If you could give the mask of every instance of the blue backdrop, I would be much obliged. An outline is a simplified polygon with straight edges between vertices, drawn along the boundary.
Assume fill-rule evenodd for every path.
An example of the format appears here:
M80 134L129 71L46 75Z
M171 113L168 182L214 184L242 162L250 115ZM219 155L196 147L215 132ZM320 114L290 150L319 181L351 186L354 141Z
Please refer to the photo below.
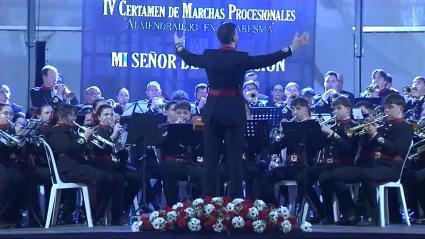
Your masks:
M239 37L239 50L246 51L253 55L270 53L289 45L295 32L309 31L311 35L310 44L296 53L294 57L289 58L278 66L267 69L263 69L258 72L262 93L269 94L271 85L277 82L286 83L290 81L298 82L301 87L312 86L314 69L316 4L315 0L200 0L185 1L169 0L83 0L82 77L83 90L92 85L99 85L105 98L115 98L116 92L120 87L128 87L131 101L144 98L146 84L153 80L160 82L165 94L170 95L175 89L184 89L192 99L195 84L207 82L205 72L201 69L192 69L187 67L176 57L173 42L173 34L176 30L186 35L186 48L195 53L200 53L206 48L218 48L220 44L216 38L216 29L224 22L232 22L238 25Z

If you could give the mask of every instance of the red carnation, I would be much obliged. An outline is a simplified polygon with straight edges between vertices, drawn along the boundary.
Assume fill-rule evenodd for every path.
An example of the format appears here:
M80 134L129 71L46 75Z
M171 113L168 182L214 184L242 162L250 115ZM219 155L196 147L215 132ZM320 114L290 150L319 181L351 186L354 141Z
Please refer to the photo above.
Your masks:
M217 210L214 209L210 214L211 217L215 217L215 219L218 215L218 214Z
M228 196L224 196L226 197L223 197L223 205L227 205L231 200L232 199Z
M179 217L185 219L187 217L187 213L185 211L181 211Z
M284 221L284 217L280 215L279 214L277 222L280 224L280 223Z
M227 229L233 228L232 227L232 225L231 220L224 220L223 223Z
M207 217L203 214L199 216L199 220L202 222L204 222L208 221L208 217Z
M185 228L187 225L185 218L180 217L180 218L177 219L177 223L176 221L178 227L181 228Z
M241 210L240 215L241 216L245 218L248 214L249 212L249 208L245 207Z
M190 202L186 201L183 203L183 207L186 208L190 207L191 206Z
M150 230L154 227L152 227L152 224L148 219L147 221L143 221L143 227L148 230Z
M266 220L268 216L269 212L267 210L264 210L260 211L258 218L261 220Z
M212 225L214 225L209 222L211 221L206 221L208 222L204 222L202 225L202 228L206 230L207 231L211 231L212 229Z
M212 197L210 196L206 196L204 199L205 204L210 204L212 200Z
M174 227L174 223L172 222L166 222L165 227L167 228L165 229L172 230Z
M267 231L272 231L276 229L277 224L271 221L270 220L267 224Z
M253 203L251 199L246 199L245 201L244 199L243 206L249 208L253 207Z
M245 220L245 227L247 230L251 230L253 228L252 223L252 221L251 220L247 220L246 222Z
M228 211L226 213L225 211L225 216L226 218L230 218L230 219L234 217L235 215L235 213Z
M296 216L290 216L288 220L289 220L289 221L292 225L296 225L297 221L297 220Z

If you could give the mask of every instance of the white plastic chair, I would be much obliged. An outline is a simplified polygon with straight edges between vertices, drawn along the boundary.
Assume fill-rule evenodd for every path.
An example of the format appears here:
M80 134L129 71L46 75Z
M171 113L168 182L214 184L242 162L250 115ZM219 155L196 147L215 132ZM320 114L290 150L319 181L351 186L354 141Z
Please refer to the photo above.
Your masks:
M402 203L404 214L404 218L407 226L410 226L409 216L406 204L403 185L400 183L401 179L406 162L408 160L413 144L413 140L410 145L409 149L405 157L398 180L394 182L389 182L378 185L377 190L379 208L380 226L384 227L389 223L389 219L388 196L388 188L397 188L399 192L400 199Z
M44 146L45 151L48 162L51 175L52 183L51 193L50 196L46 221L45 227L47 230L51 226L56 224L57 218L59 211L61 192L62 189L73 189L73 188L82 190L84 205L85 203L85 210L87 218L88 227L93 227L92 217L91 213L89 195L88 191L88 187L84 184L80 183L65 183L61 181L57 168L55 160L54 155L51 148L48 143L44 139L40 139Z

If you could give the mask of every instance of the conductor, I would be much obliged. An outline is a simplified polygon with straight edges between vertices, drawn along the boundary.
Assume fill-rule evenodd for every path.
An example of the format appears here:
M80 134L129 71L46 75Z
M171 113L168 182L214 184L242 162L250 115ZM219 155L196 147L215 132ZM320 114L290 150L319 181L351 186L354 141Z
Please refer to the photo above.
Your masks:
M205 69L206 71L209 85L209 91L207 100L203 114L204 130L204 163L205 170L203 182L204 195L214 196L218 196L218 171L219 151L220 145L224 139L230 178L229 193L231 197L240 198L243 196L242 190L243 168L242 155L244 147L244 137L246 118L246 112L244 99L241 88L244 80L245 72L250 69L254 69L266 67L274 64L292 55L296 49L308 43L309 34L305 32L300 36L296 34L291 45L275 52L271 54L258 56L250 56L247 52L237 51L238 37L235 24L231 23L225 23L218 28L217 37L221 44L220 49L207 49L200 55L189 52L184 46L184 36L180 37L175 32L174 39L177 55L183 59L186 64Z

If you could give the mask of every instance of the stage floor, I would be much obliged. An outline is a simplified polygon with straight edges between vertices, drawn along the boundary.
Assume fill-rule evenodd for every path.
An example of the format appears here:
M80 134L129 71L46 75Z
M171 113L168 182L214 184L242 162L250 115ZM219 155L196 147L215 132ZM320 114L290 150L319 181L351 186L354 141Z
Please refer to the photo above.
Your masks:
M94 227L92 229L78 225L70 226L58 226L48 230L36 228L28 229L10 229L0 230L0 238L15 238L24 239L28 238L35 239L46 239L50 238L61 239L116 239L168 239L172 238L179 239L191 239L200 238L204 239L215 238L233 238L237 239L262 238L295 238L300 239L304 238L309 239L317 238L330 239L352 239L356 238L369 239L390 239L395 238L399 239L408 238L425 238L425 226L419 225L413 225L410 227L403 225L391 225L384 228L376 227L355 227L333 226L313 226L313 232L309 233L282 234L278 233L270 234L238 233L230 235L211 233L181 233L159 232L152 231L135 233L131 232L130 227Z

